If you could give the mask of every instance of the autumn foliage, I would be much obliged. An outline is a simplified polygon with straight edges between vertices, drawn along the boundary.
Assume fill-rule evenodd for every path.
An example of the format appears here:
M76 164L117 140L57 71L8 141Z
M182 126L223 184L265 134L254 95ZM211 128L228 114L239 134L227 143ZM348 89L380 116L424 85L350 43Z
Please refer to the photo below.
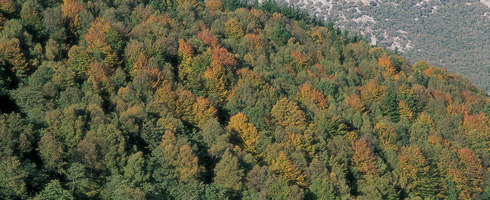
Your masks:
M302 110L300 110L296 103L285 98L283 98L276 103L272 109L271 114L277 121L279 125L289 128L295 128L302 129L306 128L306 119Z
M244 34L241 23L240 24L236 18L230 18L224 25L225 33L226 37L231 38L240 38L244 36Z
M384 96L386 92L386 88L383 86L379 86L374 80L370 80L367 84L359 88L361 96L361 97L364 101L369 102L373 102L378 101Z
M223 4L221 0L207 0L205 4L208 9L215 11L219 11L223 9Z
M303 186L305 185L305 176L298 167L294 165L292 161L288 158L286 153L282 151L281 151L278 156L272 163L269 168L270 168L270 170L282 176L287 180L296 184Z
M307 83L305 83L299 87L299 90L297 95L299 100L304 102L306 101L310 101L317 105L320 109L324 109L327 108L327 102L322 92L315 88L312 88L311 84Z
M352 160L355 164L358 170L361 174L372 175L374 175L373 176L378 174L377 161L376 157L372 149L366 142L364 139L358 139L360 140L356 140L352 146L354 153L352 157Z
M256 152L256 147L255 147L258 140L258 134L257 130L253 124L248 122L248 118L242 113L238 113L230 118L230 123L229 121L228 127L232 132L240 137L245 147L245 148L251 152Z
M371 45L360 37L344 33L333 24L327 24L291 7L283 7L272 1L244 5L245 1L231 0L115 0L111 1L59 0L0 0L0 145L0 199L305 199L488 199L490 192L490 97L467 80L423 61L412 64L389 50Z
M75 0L63 0L63 2L61 6L63 19L67 22L72 32L77 33L78 29L80 29L81 24L80 23L80 17L79 13L85 9L84 6L77 1Z
M357 95L348 95L350 96L346 96L344 101L345 101L348 106L358 111L362 112L366 109L364 104L360 97Z
M378 58L378 65L382 67L385 71L385 74L388 75L394 75L396 71L396 70L391 61L389 57L385 56Z

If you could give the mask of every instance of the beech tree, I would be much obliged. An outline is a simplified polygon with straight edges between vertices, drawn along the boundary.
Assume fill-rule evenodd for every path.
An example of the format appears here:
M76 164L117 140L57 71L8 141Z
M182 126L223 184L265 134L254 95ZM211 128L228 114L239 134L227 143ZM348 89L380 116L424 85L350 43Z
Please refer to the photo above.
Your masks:
M356 165L358 170L361 174L364 174L374 176L378 175L379 172L377 166L377 159L373 151L369 145L368 145L364 139L360 139L355 141L352 147L354 149L354 153L352 157L352 159Z
M271 111L271 115L276 119L279 125L286 127L302 129L306 129L306 120L303 110L302 112L296 104L296 103L285 98L283 98L277 102L273 107Z
M233 133L237 134L242 140L246 148L250 151L254 153L256 152L256 144L259 138L257 130L253 124L252 123L248 123L248 118L241 112L231 117L229 122L228 127L231 131Z

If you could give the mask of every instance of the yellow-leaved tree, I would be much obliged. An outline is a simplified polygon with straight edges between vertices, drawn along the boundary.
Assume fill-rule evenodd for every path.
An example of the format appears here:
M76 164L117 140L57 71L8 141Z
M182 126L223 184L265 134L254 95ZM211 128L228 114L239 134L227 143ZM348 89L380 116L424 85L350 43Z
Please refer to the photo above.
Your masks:
M303 111L299 109L298 105L294 102L287 99L287 98L283 98L277 102L273 107L271 113L272 116L277 120L278 124L284 127L289 128L296 128L302 130L306 129L306 119L305 115Z
M284 178L288 181L301 186L306 186L305 179L306 175L289 159L286 153L287 152L281 151L275 160L274 159L269 167L270 170L278 174Z
M246 149L250 151L251 152L256 153L256 144L259 138L257 130L254 124L248 122L248 119L245 114L244 114L240 112L230 118L230 121L228 125L228 129L234 134L238 135L241 139Z
M192 47L188 44L187 44L185 40L181 38L181 39L178 40L179 46L178 50L178 54L180 61L180 63L178 67L178 75L179 79L185 83L192 74L192 63L194 55L194 53Z
M231 18L224 24L225 26L224 28L226 37L229 38L240 38L244 36L244 34L242 26L238 21L236 18Z

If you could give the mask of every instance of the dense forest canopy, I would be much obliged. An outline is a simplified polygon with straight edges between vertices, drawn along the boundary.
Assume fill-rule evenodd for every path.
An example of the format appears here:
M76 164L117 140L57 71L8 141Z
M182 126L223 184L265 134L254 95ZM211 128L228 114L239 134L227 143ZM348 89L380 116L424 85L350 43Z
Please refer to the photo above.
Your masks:
M245 5L237 0L92 0L0 0L0 153L0 199L293 199L490 199L490 96L475 87L467 79L421 61L411 64L395 52L371 45L358 37L351 36L309 17L304 12L271 4Z

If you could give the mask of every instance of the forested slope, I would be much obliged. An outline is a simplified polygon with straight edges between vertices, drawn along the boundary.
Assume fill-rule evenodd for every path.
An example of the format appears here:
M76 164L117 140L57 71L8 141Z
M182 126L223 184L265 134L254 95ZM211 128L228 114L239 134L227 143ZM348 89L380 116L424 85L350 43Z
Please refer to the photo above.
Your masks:
M368 0L273 0L283 4L306 10L319 18L334 22L339 28L355 33L362 33L370 42L393 50L397 49L412 62L423 59L432 64L441 66L452 72L461 74L467 77L476 85L490 92L490 1L486 0ZM263 3L267 0L258 0Z
M241 7L239 1L227 0L183 0L171 1L149 0L77 1L0 0L0 100L0 199L321 199L400 199L409 198L488 199L490 195L489 165L490 121L490 98L466 79L421 61L412 65L396 53L372 46L359 38L342 34L331 26L317 26L300 12L283 8L272 14L267 7Z

